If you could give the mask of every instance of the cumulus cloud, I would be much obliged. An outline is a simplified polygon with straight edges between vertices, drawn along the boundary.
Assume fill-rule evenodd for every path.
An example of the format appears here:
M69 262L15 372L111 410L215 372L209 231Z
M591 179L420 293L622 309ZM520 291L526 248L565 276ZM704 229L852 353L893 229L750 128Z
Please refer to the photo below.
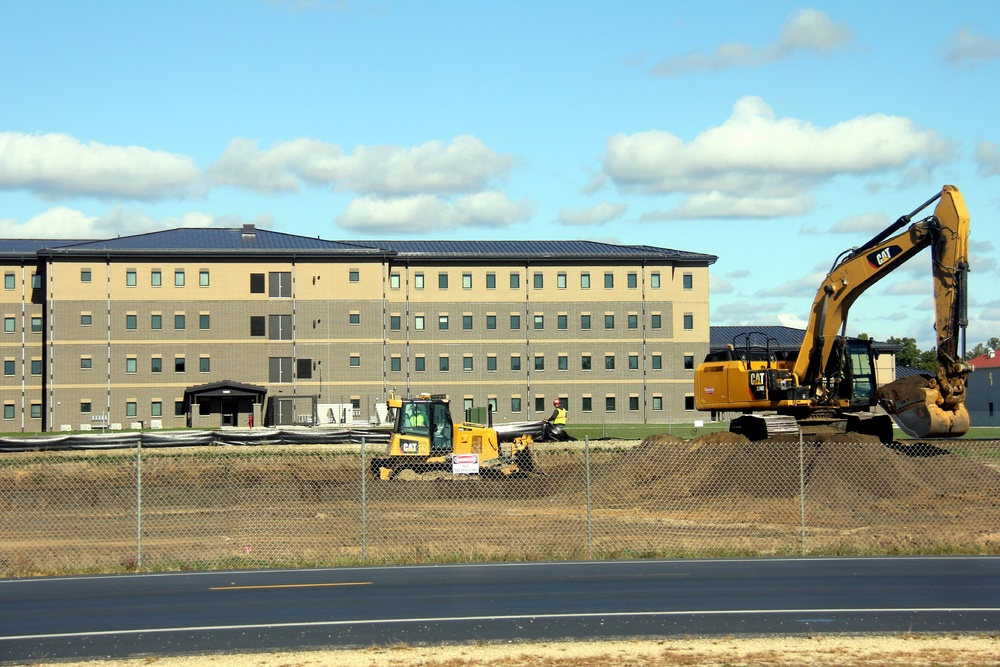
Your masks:
M242 187L265 193L296 192L300 183L375 196L410 196L418 194L449 194L479 192L506 179L514 163L513 157L495 152L474 136L462 135L449 142L432 141L410 148L394 146L357 146L352 154L345 153L338 145L305 138L280 143L265 151L260 150L254 140L234 138L225 153L207 170L214 183Z
M925 295L932 292L932 286L930 278L928 276L926 279L906 280L893 283L889 285L885 288L885 294L893 296L902 296Z
M814 9L803 9L790 17L776 41L761 48L738 42L721 44L708 54L696 52L664 60L650 69L652 75L674 77L697 72L716 71L740 67L753 67L789 58L798 52L809 52L825 55L843 47L853 41L853 32L849 26L835 23L825 12Z
M753 323L760 324L766 315L779 313L785 306L780 302L753 302L742 300L725 303L717 307L712 314L712 321L718 324L732 324Z
M963 27L957 31L946 47L945 58L949 65L960 67L966 64L974 65L993 60L1000 59L1000 40L987 35L974 35L968 27Z
M801 215L813 205L809 190L842 174L869 176L923 162L933 166L952 157L955 147L934 132L920 129L908 118L878 114L856 117L825 128L794 118L779 118L760 97L748 96L737 101L729 118L723 124L706 130L688 142L666 131L653 130L609 138L601 164L606 174L621 191L654 194L684 194L690 197L671 210L649 213L647 219L688 219L693 217L762 218Z
M0 237L9 238L54 239L104 239L124 235L133 235L180 227L191 228L216 227L240 227L245 222L253 222L260 227L269 227L274 221L266 215L251 221L231 216L218 216L204 212L190 212L161 219L154 219L142 211L121 206L117 206L103 215L95 216L67 207L54 207L26 221L4 218L0 218Z
M847 217L833 225L829 231L836 234L876 233L881 231L889 225L888 217L884 214L871 213Z
M29 134L14 132L0 132L0 189L27 190L46 198L77 196L104 198L159 199L189 196L204 192L201 172L190 157L136 146L110 146L96 142L85 143L67 134Z
M627 204L611 204L607 202L603 202L588 209L573 209L565 208L560 211L559 220L562 224L576 226L600 225L620 218L628 208Z
M811 273L796 280L784 282L774 287L758 290L754 296L765 298L782 297L810 297L814 296L822 282L826 277L826 273Z
M713 295L733 293L734 289L733 284L729 281L710 273L709 282L709 292Z
M450 201L432 195L392 198L364 197L351 201L344 214L335 220L336 224L344 229L361 230L377 235L390 233L399 234L440 233L444 230L466 227L503 227L527 220L531 213L531 206L526 202L513 202L504 193L489 191L469 195Z
M975 155L975 160L977 164L977 171L979 175L986 177L1000 174L1000 145L992 142L982 141L977 144Z

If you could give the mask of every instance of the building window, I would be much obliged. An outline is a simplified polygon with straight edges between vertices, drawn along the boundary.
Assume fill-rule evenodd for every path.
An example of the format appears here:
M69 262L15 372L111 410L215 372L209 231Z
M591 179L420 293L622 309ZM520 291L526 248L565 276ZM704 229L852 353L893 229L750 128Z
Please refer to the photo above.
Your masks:
M587 314L581 314L581 330L589 330L591 327L591 315Z
M684 355L683 360L683 368L686 370L694 370L694 359L693 355Z
M42 359L32 359L30 363L31 375L38 376L42 374Z
M265 316L250 316L250 337L262 337L266 335L266 320Z
M519 397L511 397L511 413L520 413L522 410L522 399Z
M463 316L463 330L469 331L473 329L473 316L467 314Z
M650 276L650 286L655 289L661 287L660 272L653 272Z
M535 330L544 330L544 315L536 314L533 319L534 325Z
M16 317L4 317L4 333L16 333Z
M560 354L558 357L558 370L563 371L568 371L568 355Z
M175 321L175 330L184 330L186 327L186 318L185 314L181 313L176 313L174 317Z
M151 360L151 373L162 373L162 357L152 357Z
M587 354L583 354L581 357L581 370L586 371L590 371L592 368L592 359L591 355Z
M629 370L639 370L639 358L637 354L630 354L628 358L628 364Z
M296 361L296 368L297 366L296 374L299 379L312 379L312 371L314 367L311 358L298 358ZM317 362L319 365L321 362Z
M126 358L126 373L131 374L137 373L137 358L133 357Z
M137 330L137 314L126 314L126 329L131 330Z
M520 289L520 274L516 272L511 272L509 280L510 288L513 289Z
M658 354L653 354L651 357L651 368L654 370L662 370L662 355Z
M662 411L663 407L663 401L662 396L658 395L654 395L652 398L652 411Z
M81 282L86 283L90 283L92 279L91 269L81 269Z
M614 396L605 396L605 408L606 412L614 412L616 409L616 400Z
M463 371L473 371L473 356L463 356Z
M605 370L613 370L615 367L615 354L607 354L605 357Z
M693 287L693 275L689 273L684 273L682 276L682 285L684 290L691 290Z
M401 315L395 314L390 316L390 331L401 331Z
M661 329L662 325L662 316L659 314L651 314L651 329Z
M425 329L425 317L422 315L416 315L414 318L414 330L421 331Z
M416 356L414 359L414 367L415 371L420 372L424 372L426 369L426 361L424 356Z
M14 273L5 273L5 290L14 290L16 285L16 278Z
M92 369L92 357L81 357L80 362L80 369Z
M425 280L424 273L420 272L416 272L414 275L414 289L423 289L425 285Z
M185 271L182 269L177 269L174 273L174 283L176 287L181 287L185 286Z
M349 325L360 325L360 312L350 312L349 315Z
M162 286L162 274L161 270L155 269L151 271L151 286L156 287Z
M33 273L31 276L31 285L32 289L42 289L42 278L41 274L37 273Z
M684 396L684 411L692 411L695 409L694 402L694 397L690 395Z
M582 412L592 412L592 397L588 396L584 396L581 400L581 408Z
M84 313L86 314L81 314L81 326L92 326L92 315L88 313Z
M390 370L393 372L401 372L401 357L397 356L393 356L390 360Z
M356 354L351 354L349 358L349 367L355 368L360 367L360 355Z
M520 330L520 314L512 314L510 317L510 330Z
M472 289L472 273L463 273L462 278L462 283L463 289Z
M181 373L185 372L186 368L186 360L184 356L175 357L175 373Z
M693 330L693 314L684 314L683 319L683 326L684 330Z
M349 282L356 283L360 281L359 269L350 269L349 272Z
M150 415L153 417L162 417L162 401L152 401L150 405Z
M496 289L496 277L495 273L486 273L486 289Z
M496 320L496 314L490 314L486 316L486 330L495 330L497 325Z
M534 369L537 371L543 371L545 368L545 360L544 355L539 354L534 357Z
M291 272L269 272L268 277L269 286L268 289L269 298L290 298L292 294Z
M614 325L615 316L612 314L605 314L604 318L605 324L605 329L610 330L614 329L615 323Z
M137 416L137 401L126 401L126 417L133 417Z
M199 357L199 372L204 373L210 373L211 363L210 357Z
M611 272L606 272L604 275L604 287L609 289L614 287L614 274Z
M557 289L566 289L567 285L567 275L565 272L557 273Z
M269 340L292 340L292 315L268 315L269 323Z
M439 356L439 371L444 372L448 372L450 369L450 360L447 355Z
M591 285L590 274L586 272L581 274L581 289L589 289Z
M210 284L210 274L209 270L205 269L201 269L199 272L199 287L208 287Z
M4 361L4 376L14 376L16 368L15 360L9 359Z
M85 414L92 413L92 401L81 401L80 406L80 412Z
M444 331L449 329L449 315L439 315L439 330Z
M266 285L265 274L261 273L250 273L250 294L262 294L266 292Z
M629 407L629 411L634 412L639 410L639 396L629 396L628 403Z
M544 278L542 272L537 272L533 274L533 287L536 289L543 289L544 282Z
M31 332L38 333L42 332L42 316L32 316L30 323L31 328Z
M269 381L273 383L288 383L292 381L292 357L271 357L269 360Z
M638 314L629 314L627 320L629 329L638 329Z
M512 355L510 359L510 371L521 371L521 359L520 355Z
M631 289L636 289L638 284L637 279L637 274L633 272L627 273L627 287Z
M568 327L568 316L565 314L557 314L557 328L560 330L566 330Z
M135 269L130 269L126 271L126 287L135 287L137 284L137 273Z
M15 406L9 403L4 405L4 420L13 420L15 417Z
M199 314L199 330L210 330L210 314L204 314Z
M439 289L444 290L448 288L448 274L445 272L440 272L438 276L438 283Z
M539 413L544 412L547 410L546 404L544 396L536 396L535 401L534 410Z
M396 290L400 289L401 283L401 278L399 273L391 273L389 283L390 281L390 289Z
M33 419L40 419L42 415L42 407L40 403L32 403L30 406L30 417Z
M487 357L487 371L497 371L497 360L496 356L491 355Z

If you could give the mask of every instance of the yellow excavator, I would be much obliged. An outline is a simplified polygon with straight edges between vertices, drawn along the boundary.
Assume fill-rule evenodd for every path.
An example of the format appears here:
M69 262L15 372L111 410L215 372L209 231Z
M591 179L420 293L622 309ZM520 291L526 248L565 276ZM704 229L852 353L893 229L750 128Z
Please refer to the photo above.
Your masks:
M511 443L500 443L497 433L491 423L485 425L468 422L454 423L451 416L449 399L439 395L422 394L415 398L389 398L387 405L393 416L393 425L385 455L371 459L370 468L372 472L383 480L391 479L400 471L410 469L417 473L436 470L451 470L457 456L467 458L475 454L475 459L470 459L483 475L502 476L507 477L536 471L533 439L529 436L518 437ZM492 411L488 420L492 423Z
M892 442L892 422L889 416L872 414L878 404L911 437L959 437L969 429L969 415L965 406L965 378L974 368L965 362L965 329L968 323L967 298L969 215L959 189L946 184L942 190L908 215L903 216L865 244L840 254L816 294L801 349L786 354L747 334L721 352L711 352L695 371L695 406L698 410L745 413L731 421L730 431L740 432L755 440L787 432L855 431L879 436L883 442ZM847 310L867 289L928 246L931 252L937 345L937 369L935 377L911 376L877 387L871 341L846 338ZM915 223L912 219L937 200L933 214Z

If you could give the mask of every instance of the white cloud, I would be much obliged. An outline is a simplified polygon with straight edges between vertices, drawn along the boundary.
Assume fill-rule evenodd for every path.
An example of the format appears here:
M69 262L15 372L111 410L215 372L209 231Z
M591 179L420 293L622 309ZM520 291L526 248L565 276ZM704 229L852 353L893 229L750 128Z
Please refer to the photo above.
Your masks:
M785 305L780 302L753 302L742 300L722 304L713 311L711 317L713 323L738 325L743 324L762 324L767 319L766 315L780 312Z
M449 194L478 192L506 179L514 163L513 157L496 153L475 137L463 134L450 142L432 141L410 148L391 146L358 146L352 154L345 154L338 145L305 138L280 143L265 152L259 149L255 141L235 138L220 159L209 168L209 173L215 183L247 188L266 193L297 191L300 182L368 195L387 196L407 196L419 194Z
M776 41L759 49L748 44L735 42L720 44L711 54L693 53L664 60L650 70L651 74L659 76L680 76L695 72L724 70L739 67L752 67L785 59L798 52L811 52L824 55L839 49L853 40L853 32L849 26L835 23L825 12L813 9L803 9L793 15L785 25Z
M761 289L756 292L755 296L767 298L774 297L811 297L815 295L821 284L826 278L826 273L812 273L796 280L784 282L771 288Z
M973 65L992 60L1000 59L1000 41L993 37L984 35L973 35L968 27L963 27L957 31L946 48L945 59L952 66L959 67L966 63Z
M801 316L787 313L781 313L776 316L782 326L799 329L806 329L808 325L808 321L802 318Z
M621 217L628 208L627 204L611 204L607 202L603 202L588 209L573 209L565 208L560 211L559 220L562 224L577 226L600 225L615 220Z
M884 214L877 214L873 213L853 216L844 219L833 225L829 230L831 233L840 234L871 233L876 233L881 231L889 225L888 217Z
M732 293L734 290L733 284L729 281L717 276L713 274L710 274L709 279L709 291L711 295L726 294Z
M430 195L396 198L363 197L352 201L343 215L336 219L336 224L344 229L362 230L378 235L389 233L400 234L439 233L445 230L467 227L503 227L527 220L531 213L531 206L526 202L514 202L501 192L481 192L460 198L452 202Z
M82 196L104 198L161 199L201 194L204 190L201 173L191 157L134 146L109 146L97 142L83 143L76 138L65 134L29 134L14 132L0 132L0 189L25 189L49 199L67 196Z
M655 194L687 193L691 197L673 210L648 213L646 219L688 219L696 217L775 217L801 215L813 205L809 190L843 174L867 176L907 168L920 161L933 165L952 157L953 146L933 131L919 130L909 118L879 114L857 117L825 128L794 118L779 118L761 98L751 96L738 99L729 118L722 125L709 128L688 143L667 131L651 130L628 135L621 134L610 137L602 162L605 173L622 191Z
M0 237L7 238L38 239L104 239L145 233L181 227L190 228L215 227L240 227L245 220L232 216L218 216L204 212L190 212L157 220L138 210L117 206L103 215L95 216L67 207L54 207L24 222L13 219L0 219ZM266 215L251 221L260 227L268 227L274 222Z
M893 296L902 296L925 295L930 294L932 290L931 282L928 271L928 278L924 279L909 280L893 283L889 285L885 288L885 294Z
M982 141L977 144L975 155L975 160L977 164L977 173L981 176L987 177L988 176L1000 175L1000 145L992 142Z

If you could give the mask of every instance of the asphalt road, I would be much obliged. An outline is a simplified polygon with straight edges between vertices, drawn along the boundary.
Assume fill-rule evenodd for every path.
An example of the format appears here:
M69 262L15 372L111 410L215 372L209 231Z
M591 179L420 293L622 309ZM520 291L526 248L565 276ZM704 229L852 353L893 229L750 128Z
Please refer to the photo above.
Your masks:
M670 560L457 565L145 574L0 580L0 662L10 663L58 659L368 646L372 645L601 638L643 636L930 632L980 633L1000 631L1000 558L980 557L697 560Z

